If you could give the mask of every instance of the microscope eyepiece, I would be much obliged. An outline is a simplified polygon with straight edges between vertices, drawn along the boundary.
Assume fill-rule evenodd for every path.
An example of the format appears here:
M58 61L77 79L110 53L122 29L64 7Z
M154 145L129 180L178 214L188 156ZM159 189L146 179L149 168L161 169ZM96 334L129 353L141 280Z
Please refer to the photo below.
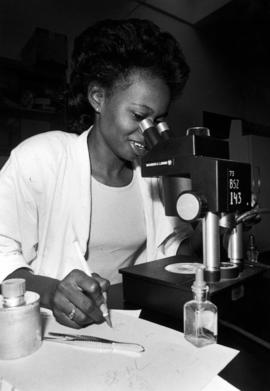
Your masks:
M166 140L172 137L172 133L167 123L163 121L157 124L157 129L162 138Z
M154 127L153 121L149 118L147 118L143 120L139 123L139 126L143 134L145 134L143 133L149 129L149 128Z
M147 149L150 150L157 144L162 140L162 139L157 129L150 118L146 118L139 123L140 130L141 130L144 136Z

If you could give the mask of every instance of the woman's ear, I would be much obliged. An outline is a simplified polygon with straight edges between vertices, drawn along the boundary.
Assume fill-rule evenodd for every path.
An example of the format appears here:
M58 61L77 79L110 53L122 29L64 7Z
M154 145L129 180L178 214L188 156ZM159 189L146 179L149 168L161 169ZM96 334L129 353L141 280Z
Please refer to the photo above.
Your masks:
M100 113L102 107L103 101L104 103L105 92L104 88L103 88L99 85L95 83L91 83L88 88L88 98L89 102L93 108L96 113Z

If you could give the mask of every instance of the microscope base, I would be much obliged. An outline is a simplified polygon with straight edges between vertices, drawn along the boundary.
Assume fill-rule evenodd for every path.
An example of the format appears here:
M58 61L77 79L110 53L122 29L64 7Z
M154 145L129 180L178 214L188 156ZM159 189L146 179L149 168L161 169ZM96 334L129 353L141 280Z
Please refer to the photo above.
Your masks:
M178 274L167 271L165 267L172 264L182 262L190 262L191 258L180 256L175 256L122 269L120 271L123 275L123 294L125 303L133 305L140 308L164 314L182 321L183 315L183 305L193 298L191 287L194 280L194 274ZM254 295L254 286L259 285L261 276L266 271L263 268L246 266L242 272L236 278L230 279L223 279L218 282L209 284L209 299L218 306L219 317L225 320L232 321L241 316L245 313L245 308L250 308L255 298Z

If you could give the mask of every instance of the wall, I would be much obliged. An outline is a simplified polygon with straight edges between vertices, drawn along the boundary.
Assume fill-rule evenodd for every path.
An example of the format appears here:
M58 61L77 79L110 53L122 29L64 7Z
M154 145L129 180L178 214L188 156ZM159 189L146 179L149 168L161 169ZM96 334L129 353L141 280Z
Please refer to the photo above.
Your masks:
M177 38L181 45L191 69L191 75L182 97L172 106L169 119L171 125L176 133L183 134L188 127L202 124L202 114L203 110L226 114L238 117L241 113L241 103L240 94L237 84L237 75L234 70L228 63L227 59L222 52L222 48L211 45L208 39L192 26L185 23L181 23L167 15L142 5L133 12L131 16L149 19L157 23L161 28L170 32Z
M18 58L21 49L30 37L35 27L46 28L54 32L67 34L70 50L74 37L95 20L108 17L130 17L148 18L159 24L162 29L170 31L181 43L191 69L191 76L182 97L172 108L170 118L171 126L180 134L184 133L186 128L195 125L200 125L202 121L202 111L207 110L225 114L230 113L239 114L239 101L237 89L235 85L234 77L228 70L225 59L218 47L214 47L199 33L192 26L175 20L159 12L150 9L134 1L116 0L109 2L101 0L94 5L90 1L79 0L75 2L68 0L46 0L29 0L26 8L23 3L15 0L2 0L0 4L0 24L1 28L0 39L0 56L5 56L13 58ZM181 2L181 11L192 17L190 5L186 2ZM196 8L195 16L203 13ZM219 0L219 5L225 4L226 0ZM206 1L208 8L211 1ZM159 1L158 5L162 5L163 1ZM172 6L175 2L171 0Z
M193 27L191 23L205 16L210 12L231 2L227 0L180 0L150 0L144 3L162 8L183 19L182 23L174 18L150 8L137 1L127 0L99 1L94 3L87 0L79 0L75 2L71 0L27 0L27 8L23 2L15 0L0 0L0 55L12 58L19 58L20 51L37 26L67 35L70 49L75 36L90 24L99 19L108 17L117 18L133 16L143 18L148 18L159 24L162 28L173 33L182 45L188 61L191 67L191 76L183 96L172 108L170 119L172 126L182 134L188 126L201 124L202 118L202 111L204 110L252 120L259 123L270 123L268 112L268 103L270 96L269 66L264 66L262 58L249 65L254 48L247 46L241 52L242 62L237 58L231 56L230 48L233 40L237 38L237 30L234 35L229 35L232 26L225 26L223 40L213 40L201 31ZM245 45L245 30L239 40L239 47ZM258 39L252 39L254 44L263 42L260 34ZM244 60L249 53L249 61ZM215 36L215 30L209 35ZM251 37L256 34L249 33ZM260 53L259 49L254 53Z
M133 8L137 6L137 2L125 0L114 0L110 2L106 0L100 0L97 2L92 2L88 0L27 0L27 6L24 1L12 0L0 0L0 57L8 58L19 64L20 59L20 52L32 35L36 27L49 30L50 32L63 34L67 37L69 45L69 55L71 53L74 38L89 25L102 18L111 17L109 18L125 17L129 15ZM20 121L20 135L16 138L16 142L35 133L50 129L50 118L45 122L42 114L40 119L36 113L31 120L24 120ZM9 143L7 148L1 149L2 144L5 142L4 137L9 131L6 124L6 118L1 123L1 116L5 118L5 113L3 109L0 113L0 124L1 128L0 137L0 168L6 159L10 149L15 143ZM2 87L0 78L0 102L1 100L1 87L6 88L6 77L2 73L4 82ZM36 80L36 76L32 77ZM52 72L47 72L51 75ZM15 82L16 85L20 84Z
M136 5L136 2L129 0L114 0L110 1L104 0L93 1L85 0L29 0L25 1L11 0L0 0L0 56L18 59L21 49L30 37L36 27L48 29L53 32L66 34L71 45L74 37L89 25L99 19L109 17L114 18L127 16Z
M163 10L172 15L182 19L190 23L195 23L205 17L227 4L233 0L180 0L182 1L176 0L149 0L147 1L142 1L139 3L146 3L154 8Z

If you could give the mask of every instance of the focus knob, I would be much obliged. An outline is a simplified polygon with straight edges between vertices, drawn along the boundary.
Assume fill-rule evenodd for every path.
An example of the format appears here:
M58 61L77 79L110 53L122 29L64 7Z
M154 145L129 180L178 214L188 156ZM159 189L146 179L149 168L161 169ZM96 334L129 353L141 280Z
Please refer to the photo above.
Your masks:
M176 209L178 214L181 219L185 221L190 222L194 221L204 216L206 211L207 211L207 203L203 196L191 191L185 191L180 194L177 200L176 205Z

